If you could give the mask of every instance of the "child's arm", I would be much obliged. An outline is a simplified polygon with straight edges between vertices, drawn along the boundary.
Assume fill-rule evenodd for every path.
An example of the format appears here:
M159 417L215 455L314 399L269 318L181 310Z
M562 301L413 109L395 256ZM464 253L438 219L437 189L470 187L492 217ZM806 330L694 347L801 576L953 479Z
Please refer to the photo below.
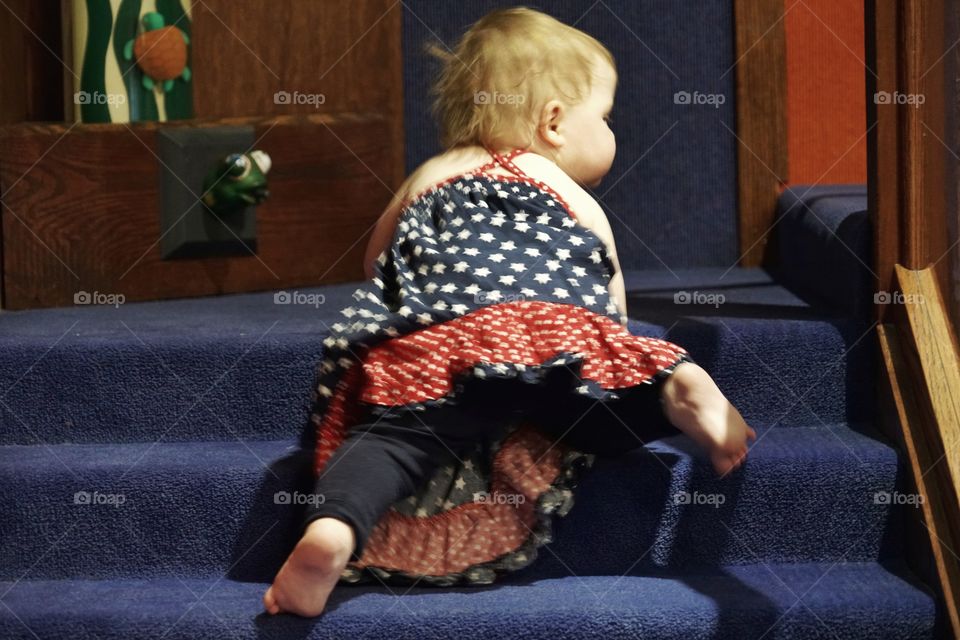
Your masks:
M365 278L369 280L374 277L374 264L380 253L388 247L394 235L400 211L405 189L401 188L393 198L379 218L370 237L365 253L363 264Z
M615 243L610 225L606 215L600 207L596 205L597 210L590 217L589 224L583 221L579 222L594 232L606 245L608 254L616 270L609 283L608 288L609 294L616 304L621 317L621 324L627 326L627 316L625 286L622 272L618 259Z

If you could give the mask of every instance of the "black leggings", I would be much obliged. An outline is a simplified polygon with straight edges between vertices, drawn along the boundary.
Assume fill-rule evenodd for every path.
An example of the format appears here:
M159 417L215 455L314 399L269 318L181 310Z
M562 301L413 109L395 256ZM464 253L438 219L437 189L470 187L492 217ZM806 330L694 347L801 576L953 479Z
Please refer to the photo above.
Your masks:
M615 390L620 399L606 401L606 407L595 400L569 391L573 373L565 368L552 369L541 386L516 379L467 379L458 405L443 405L416 412L404 411L396 417L373 416L369 408L358 423L350 427L342 444L333 453L315 484L314 494L323 496L323 502L309 502L301 533L312 520L322 517L333 517L351 525L356 539L355 557L359 558L377 521L393 503L414 494L437 467L454 462L495 425L505 425L505 417L526 415L549 435L583 452L606 456L616 456L654 440L679 433L664 415L660 395L665 378L630 388Z

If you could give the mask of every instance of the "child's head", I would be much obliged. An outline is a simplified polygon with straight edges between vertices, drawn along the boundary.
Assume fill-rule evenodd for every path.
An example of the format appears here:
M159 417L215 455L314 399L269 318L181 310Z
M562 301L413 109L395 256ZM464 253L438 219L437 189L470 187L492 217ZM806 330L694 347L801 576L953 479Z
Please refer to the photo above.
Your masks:
M434 97L433 110L439 121L442 145L446 148L480 144L495 149L523 147L549 157L577 181L593 186L608 172L615 153L615 139L606 122L612 105L617 79L614 59L608 50L594 38L543 13L522 6L492 11L471 26L451 52L433 43L427 49L441 60L442 68L433 88Z

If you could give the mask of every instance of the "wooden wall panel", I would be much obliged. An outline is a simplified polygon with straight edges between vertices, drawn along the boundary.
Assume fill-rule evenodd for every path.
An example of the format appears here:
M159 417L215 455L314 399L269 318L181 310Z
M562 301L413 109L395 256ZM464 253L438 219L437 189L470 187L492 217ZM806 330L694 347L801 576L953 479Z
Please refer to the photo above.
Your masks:
M38 124L30 120L63 120L63 67L53 54L54 65L34 63L46 37L60 47L60 0L8 0L7 6L27 23L25 28L14 18L0 20L0 70L4 84L2 121L13 124L0 129L0 188L4 195L0 218L4 290L0 299L7 309L71 304L77 290L123 293L129 301L308 285L362 278L362 255L370 228L404 178L404 146L401 35L402 5L396 0L284 0L231 2L216 0L194 3L192 19L193 121L100 125L66 123ZM172 261L159 260L159 161L155 156L155 128L228 124L253 121L264 138L257 146L272 155L271 198L258 211L259 257ZM320 100L276 102L276 92L324 97ZM29 90L13 100L22 85Z
M159 167L155 145L157 125L84 125L63 136L65 125L25 125L7 128L0 136L0 184L7 191L1 217L4 242L4 309L73 305L74 292L122 293L130 301L272 289L363 279L362 258L368 233L393 194L381 176L390 174L393 150L382 142L390 135L390 125L384 117L343 114L210 121L205 124L253 124L259 141L255 146L270 154L274 163L269 175L271 197L258 208L258 256L161 261L159 244L160 220L158 195Z
M402 6L397 0L273 0L269 2L237 2L233 0L207 0L194 4L194 98L196 117L209 118L337 112L382 112L391 126L384 143L393 149L393 164L383 180L398 187L404 172L403 91L401 46ZM275 104L273 95L282 91L304 95L323 94L324 104Z
M952 44L945 41L944 32L947 5L941 0L906 0L896 3L872 0L866 6L868 25L868 64L877 72L877 78L867 75L868 120L875 124L868 135L868 193L871 223L874 230L874 269L880 280L877 286L878 291L893 291L894 264L900 264L911 269L921 269L933 264L941 291L953 292L948 249L948 213L946 188L949 163L954 162L954 153L943 142L954 138L946 130L946 111L945 82L945 53ZM922 104L876 105L872 96L879 91L924 97ZM877 320L884 320L888 305L875 305ZM953 326L958 327L955 306L950 304Z
M0 124L20 122L26 120L42 120L57 121L63 119L63 84L66 71L61 61L62 49L60 0L4 0L0 5Z
M736 43L736 81L738 156L738 178L740 266L756 266L773 262L776 258L773 254L774 244L768 242L775 219L777 200L787 177L786 86L785 42L783 19L784 9L782 0L735 0Z

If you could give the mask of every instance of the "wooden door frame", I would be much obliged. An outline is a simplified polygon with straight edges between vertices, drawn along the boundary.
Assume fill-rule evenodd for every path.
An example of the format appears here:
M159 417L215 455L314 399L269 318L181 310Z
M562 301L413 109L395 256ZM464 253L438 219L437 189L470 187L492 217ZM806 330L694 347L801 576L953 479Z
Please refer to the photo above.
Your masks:
M945 77L948 64L945 26L948 20L946 0L867 0L865 8L867 65L877 74L867 73L867 124L876 123L868 135L868 192L869 214L873 229L874 272L878 275L877 291L890 292L893 288L894 264L900 264L909 269L923 269L932 263L941 292L948 295L952 286L949 264L947 217L948 213L947 178L950 174L948 160L953 151L947 147ZM924 97L921 104L878 104L874 97L882 92L891 95ZM875 320L886 321L889 305L875 305ZM952 326L957 327L955 314L951 311ZM948 302L948 310L956 306Z
M740 266L751 267L774 264L775 243L768 242L776 219L778 198L787 180L788 171L786 101L786 42L783 0L734 0L736 91L737 176Z

